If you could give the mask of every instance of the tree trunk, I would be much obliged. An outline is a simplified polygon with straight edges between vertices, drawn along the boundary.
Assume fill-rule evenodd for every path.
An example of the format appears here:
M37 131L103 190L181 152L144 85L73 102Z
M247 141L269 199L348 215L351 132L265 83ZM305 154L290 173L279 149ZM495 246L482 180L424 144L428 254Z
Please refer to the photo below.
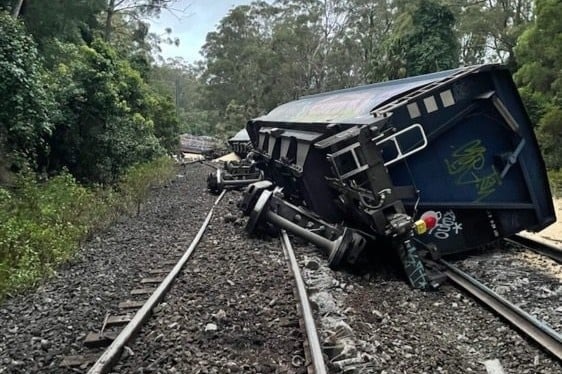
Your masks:
M105 26L104 41L109 42L111 38L112 26L112 19L115 12L115 0L109 0L109 3L107 9L106 25Z
M15 4L12 12L12 16L14 19L18 18L24 0L17 0L16 6Z

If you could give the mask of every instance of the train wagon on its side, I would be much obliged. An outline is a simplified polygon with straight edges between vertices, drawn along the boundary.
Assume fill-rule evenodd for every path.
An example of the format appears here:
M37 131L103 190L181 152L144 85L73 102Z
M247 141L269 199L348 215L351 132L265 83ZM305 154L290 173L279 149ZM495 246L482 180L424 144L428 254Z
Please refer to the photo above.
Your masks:
M234 153L243 158L247 156L248 152L251 148L251 144L249 136L245 128L236 133L234 136L228 139L228 143Z
M253 159L269 181L250 186L242 206L250 217L248 226L251 231L264 224L280 226L305 237L328 251L330 263L336 267L343 260L354 261L361 250L376 251L389 246L398 250L408 277L414 287L429 288L431 280L419 256L420 249L443 255L474 249L524 230L540 230L556 220L544 163L529 119L508 70L500 65L479 65L304 97L277 107L268 114L250 121L246 127L254 149Z

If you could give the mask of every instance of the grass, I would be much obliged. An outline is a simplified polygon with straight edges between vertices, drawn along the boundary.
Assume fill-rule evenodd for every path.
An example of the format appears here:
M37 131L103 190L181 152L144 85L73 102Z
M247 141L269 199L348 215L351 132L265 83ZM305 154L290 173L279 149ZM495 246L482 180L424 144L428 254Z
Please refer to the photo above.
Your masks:
M174 176L174 165L172 159L162 158L151 162L137 165L129 169L117 186L111 188L87 187L80 184L68 173L63 173L44 182L39 182L34 174L29 173L18 176L14 188L9 189L0 188L0 299L8 294L36 285L41 279L52 274L59 265L72 258L81 243L93 233L111 224L120 215L125 213L140 214L142 203L148 196L151 189L166 183Z

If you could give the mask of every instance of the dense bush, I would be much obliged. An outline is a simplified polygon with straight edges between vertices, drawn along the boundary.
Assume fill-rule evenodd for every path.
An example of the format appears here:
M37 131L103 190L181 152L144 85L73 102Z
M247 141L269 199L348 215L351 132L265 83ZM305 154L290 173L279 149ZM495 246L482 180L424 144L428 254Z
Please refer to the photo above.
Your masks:
M13 189L0 188L0 268L0 298L6 293L32 284L45 275L52 273L57 265L71 258L79 244L83 240L91 233L111 223L118 212L131 212L140 210L140 205L150 188L168 182L174 171L172 161L166 157L148 163L136 165L128 170L117 188L98 188L81 186L67 171L44 182L38 182L33 173L20 174Z
M57 120L51 143L50 169L55 170L67 167L72 174L82 181L108 184L115 182L127 167L162 155L165 151L155 134L155 114L172 110L156 99L138 72L131 68L128 62L119 58L114 50L101 40L96 40L89 46L78 46L71 44L60 44L61 61L53 72L51 87L61 108L61 115Z
M531 117L535 121L537 137L541 146L548 169L557 170L562 169L562 152L560 146L562 139L562 50L561 46L562 40L562 24L560 20L562 16L562 3L558 0L536 0L536 18L534 23L519 37L515 51L520 68L514 76Z
M175 171L173 163L167 158L161 158L148 163L138 164L131 167L118 184L118 188L125 200L121 201L131 209L135 209L137 216L141 211L141 204L148 196L151 189L160 186L168 181Z
M111 222L116 215L130 210L138 212L151 187L167 179L173 170L170 161L162 157L165 153L174 151L178 143L178 120L172 99L159 94L148 85L139 71L134 68L129 55L96 37L91 28L97 25L95 11L101 11L102 0L95 4L79 3L59 14L53 9L45 10L60 21L49 18L48 23L35 23L34 19L41 19L44 6L38 3L27 9L23 18L28 29L4 12L0 12L0 296L6 292L32 283L71 257L78 243L95 230ZM78 15L80 9L91 10L87 20ZM37 51L37 40L42 52Z
M52 124L49 115L54 109L54 103L49 93L45 90L44 79L41 63L35 44L31 37L26 34L21 24L13 19L6 13L0 11L0 149L5 168L20 169L26 161L34 165L47 153L45 138L51 133ZM3 180L0 174L0 182Z

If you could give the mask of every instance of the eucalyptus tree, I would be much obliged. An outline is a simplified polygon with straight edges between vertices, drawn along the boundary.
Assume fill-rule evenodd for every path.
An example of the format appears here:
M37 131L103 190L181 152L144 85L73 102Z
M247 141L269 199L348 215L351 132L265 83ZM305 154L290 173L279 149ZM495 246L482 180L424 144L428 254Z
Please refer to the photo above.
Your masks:
M120 15L129 19L140 21L147 17L153 17L158 15L165 9L169 9L177 0L105 0L107 5L105 12L106 13L105 18L104 37L106 41L110 41L112 37L114 18L116 15Z
M217 110L224 112L229 104L234 100L231 106L242 105L249 111L248 116L255 116L266 109L268 97L268 90L275 91L271 84L276 81L272 74L277 63L275 54L271 47L268 27L270 14L266 12L270 7L264 3L259 5L241 6L232 9L220 22L216 31L208 33L202 52L206 59L206 68L202 76L207 86L207 101L206 109Z
M533 0L445 0L445 4L449 6L455 15L457 20L455 28L461 47L461 62L465 64L474 64L486 62L497 62L505 64L515 72L516 64L514 50L518 37L533 20L534 14Z
M398 15L395 22L385 55L383 57L384 62L383 67L388 79L392 79L428 73L457 67L459 62L459 53L458 42L453 29L455 17L448 7L440 4L434 0L417 0L406 3Z
M352 83L367 83L379 81L385 79L386 75L382 70L381 61L385 53L385 47L391 37L396 16L396 6L394 0L350 0L346 1L349 11L349 17L345 35L340 43L341 54L347 61L353 74L350 78Z
M348 68L347 60L339 60L338 56L342 57L346 55L342 47L352 11L346 1L330 0L279 0L274 3L278 10L278 16L275 29L274 40L274 47L289 53L280 53L280 57L284 57L287 64L293 64L295 69L294 73L298 75L297 90L305 93L324 91L335 86L344 86L347 82L338 82L338 78L344 77Z
M520 67L515 76L532 118L538 125L536 130L544 155L548 167L552 169L562 169L562 152L560 148L562 141L562 24L562 2L558 0L536 0L536 18L530 27L519 37L515 52Z

